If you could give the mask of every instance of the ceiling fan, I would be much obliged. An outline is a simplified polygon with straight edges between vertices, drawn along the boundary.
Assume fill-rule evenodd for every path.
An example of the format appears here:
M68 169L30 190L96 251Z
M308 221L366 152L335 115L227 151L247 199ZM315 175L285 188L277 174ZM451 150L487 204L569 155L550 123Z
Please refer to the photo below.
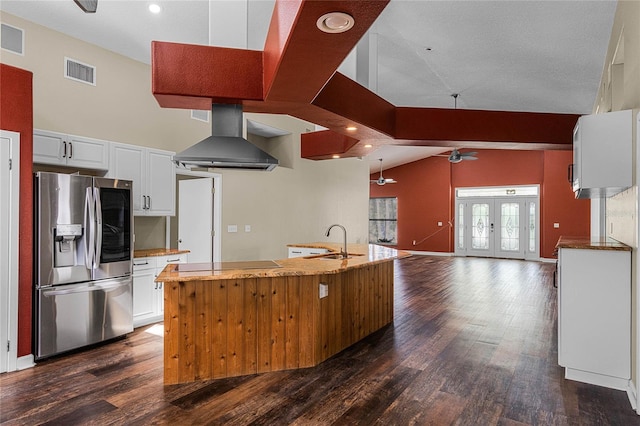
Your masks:
M474 156L478 153L476 152L470 152L460 153L457 149L453 149L449 155L434 155L441 157L447 157L449 162L454 163L458 163L464 160L477 160L478 158Z
M74 0L75 3L86 13L95 13L97 9L97 6L98 0Z
M375 183L380 186L384 185L388 183L398 183L394 179L390 178L385 179L382 175L382 159L379 159L380 163L380 175L378 179L376 180L370 180L370 183Z

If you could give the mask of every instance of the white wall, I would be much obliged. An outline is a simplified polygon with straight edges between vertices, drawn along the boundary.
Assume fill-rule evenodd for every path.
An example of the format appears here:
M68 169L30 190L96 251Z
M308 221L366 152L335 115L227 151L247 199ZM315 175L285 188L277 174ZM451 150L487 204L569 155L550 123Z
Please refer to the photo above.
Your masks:
M20 56L3 51L0 61L33 72L34 127L178 152L194 144L210 134L210 124L190 119L190 110L161 109L151 94L150 66L127 58L10 15L3 13L0 19L8 24L25 30L25 56ZM222 244L222 260L255 259L274 259L286 257L286 244L314 241L341 241L341 236L335 231L328 240L323 233L330 224L339 223L347 227L350 242L365 242L367 237L369 172L366 162L355 159L334 160L317 162L300 159L300 135L314 125L286 116L246 114L251 118L278 128L289 130L292 134L262 142L278 156L286 157L286 167L279 167L271 172L241 171L223 171L222 216L223 229ZM164 219L136 219L136 249L164 242ZM63 65L65 56L97 67L97 87L75 82L63 77ZM226 232L228 224L237 224L240 232L232 234ZM251 233L244 233L244 225L252 225ZM140 230L153 235L138 235Z

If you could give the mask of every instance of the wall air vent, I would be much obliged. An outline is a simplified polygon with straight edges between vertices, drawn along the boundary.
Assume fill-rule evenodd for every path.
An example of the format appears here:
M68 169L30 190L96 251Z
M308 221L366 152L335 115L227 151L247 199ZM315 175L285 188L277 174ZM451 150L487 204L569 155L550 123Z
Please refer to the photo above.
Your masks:
M207 110L191 110L191 118L197 120L209 123L209 111Z
M24 32L22 29L18 28L2 23L1 25L1 31L0 35L1 47L3 49L19 55L24 55Z
M95 86L96 84L96 67L78 61L70 58L65 57L65 77L70 79Z

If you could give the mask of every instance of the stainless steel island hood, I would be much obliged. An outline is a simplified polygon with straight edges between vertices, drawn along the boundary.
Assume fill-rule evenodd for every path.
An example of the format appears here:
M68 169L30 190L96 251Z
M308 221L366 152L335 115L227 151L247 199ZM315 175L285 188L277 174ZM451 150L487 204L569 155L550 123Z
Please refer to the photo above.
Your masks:
M270 171L274 169L279 163L277 159L257 147L242 137L243 121L242 106L238 104L213 104L211 117L212 127L212 136L208 137L174 156L174 160L177 164L192 165L202 167L244 169Z

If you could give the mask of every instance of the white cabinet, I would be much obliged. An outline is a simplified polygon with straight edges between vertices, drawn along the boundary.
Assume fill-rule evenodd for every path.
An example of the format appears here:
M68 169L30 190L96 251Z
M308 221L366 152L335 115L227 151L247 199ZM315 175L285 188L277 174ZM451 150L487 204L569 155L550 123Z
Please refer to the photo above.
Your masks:
M134 328L155 322L163 321L164 309L164 283L154 281L167 264L179 263L183 263L187 262L188 254L178 254L180 255L155 256L140 258L135 258L133 264L133 316Z
M88 169L103 170L107 170L109 166L109 142L101 140L47 131L34 129L33 140L33 163L45 164Z
M308 256L328 253L329 250L321 248L303 247L288 247L288 258L303 257Z
M158 305L158 285L154 282L156 274L156 257L149 257L147 258L135 258L133 264L133 317L134 327L136 327L160 320L158 317L162 315Z
M632 186L632 140L633 118L631 109L607 113L588 115L580 117L574 130L573 143L574 162L570 179L577 198L599 198L612 196Z
M143 215L158 216L175 215L175 167L172 161L173 152L154 149L119 143L111 143L111 163L107 177L131 180L133 184L134 215Z
M626 391L631 369L631 251L561 248L558 257L558 363L565 368L565 378Z

